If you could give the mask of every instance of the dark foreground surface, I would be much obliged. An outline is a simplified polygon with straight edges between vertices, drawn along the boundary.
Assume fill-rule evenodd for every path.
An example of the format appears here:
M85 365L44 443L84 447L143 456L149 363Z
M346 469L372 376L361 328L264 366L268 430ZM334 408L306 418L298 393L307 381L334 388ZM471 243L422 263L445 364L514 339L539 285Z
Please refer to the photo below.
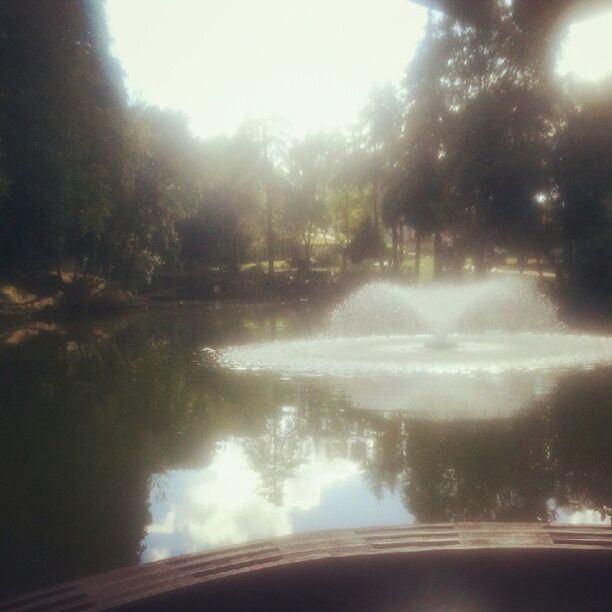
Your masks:
M181 557L95 576L5 602L0 609L21 610L55 609L60 610L117 609L136 610L198 609L221 610L607 610L612 597L612 529L601 527L466 523L413 527L405 526L324 532L262 541L244 546Z
M173 594L125 607L132 610L201 609L236 610L349 610L353 611L458 610L608 610L612 596L609 577L612 567L612 556L608 554L589 554L587 562L584 554L572 552L487 550L445 553L429 552L416 559L406 559L401 555L375 560L364 558L321 560L298 566L283 567L266 572L242 576L239 580L222 582Z

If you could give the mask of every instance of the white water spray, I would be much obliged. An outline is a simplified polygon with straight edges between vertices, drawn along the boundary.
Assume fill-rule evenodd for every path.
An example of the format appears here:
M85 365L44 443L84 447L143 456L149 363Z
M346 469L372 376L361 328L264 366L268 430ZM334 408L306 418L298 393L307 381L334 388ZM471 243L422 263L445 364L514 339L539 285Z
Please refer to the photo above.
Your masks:
M612 337L571 333L559 323L553 303L530 282L519 278L458 285L434 285L427 287L407 287L390 283L371 283L363 287L334 309L326 329L320 336L299 340L267 342L226 348L217 353L218 362L229 368L252 371L268 371L291 377L309 376L322 378L360 407L372 409L418 411L421 416L445 415L455 417L504 416L525 405L529 397L549 391L564 372L612 363Z

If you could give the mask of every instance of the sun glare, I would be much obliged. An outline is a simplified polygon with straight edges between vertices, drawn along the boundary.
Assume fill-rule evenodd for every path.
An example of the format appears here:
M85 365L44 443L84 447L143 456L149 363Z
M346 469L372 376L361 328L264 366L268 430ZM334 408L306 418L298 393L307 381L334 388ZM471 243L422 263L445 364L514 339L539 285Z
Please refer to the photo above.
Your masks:
M370 89L378 83L399 80L421 37L426 19L426 9L404 0L259 0L253 3L242 0L128 0L108 0L108 17L115 53L123 64L128 88L132 96L163 107L180 109L188 115L194 133L205 136L234 131L247 116L274 116L286 121L288 130L298 136L325 128L341 128L355 121Z
M132 98L185 112L195 134L203 137L232 132L248 117L274 117L285 122L287 130L297 136L328 128L345 128L356 120L371 88L386 81L398 83L421 38L426 20L426 8L406 0L262 0L253 3L242 0L129 0L108 0L107 10L114 51L123 64L127 86ZM612 11L573 25L559 59L559 74L592 80L605 76L612 68Z
M558 67L561 75L570 75L580 80L597 81L612 73L612 10L578 22L570 26L570 30L562 50Z

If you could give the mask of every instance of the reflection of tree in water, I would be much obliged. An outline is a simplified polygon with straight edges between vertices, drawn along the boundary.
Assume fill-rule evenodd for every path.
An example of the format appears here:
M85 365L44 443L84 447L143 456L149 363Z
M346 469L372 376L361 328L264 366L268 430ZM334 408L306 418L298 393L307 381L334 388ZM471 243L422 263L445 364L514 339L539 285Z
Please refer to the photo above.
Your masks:
M612 515L612 471L610 457L612 446L612 377L609 368L584 375L573 375L562 382L548 414L550 433L550 459L555 477L554 495L560 504L594 508Z
M269 406L281 406L269 412L261 429L253 432L245 441L245 446L252 465L261 478L261 491L271 503L282 505L284 486L300 466L323 458L327 460L346 459L372 470L367 473L373 488L381 494L383 487L394 487L397 476L390 464L379 460L376 440L381 434L371 427L367 418L348 417L346 413L352 411L344 399L335 397L324 388L315 384L307 384L299 387L297 394L279 385L274 386L273 396L269 398ZM394 426L390 423L390 431L395 432Z
M388 486L394 473L400 477L404 502L408 510L423 522L483 520L555 520L548 502L555 499L555 506L597 509L609 513L612 500L612 473L608 456L612 445L612 383L609 370L575 374L565 379L554 394L538 406L514 418L499 421L461 422L432 422L413 420L380 421L372 427L379 433L378 463L367 467L374 487ZM384 486L379 475L385 473Z
M529 412L504 421L452 423L418 421L403 416L354 410L347 400L315 381L304 383L278 380L271 376L246 376L202 367L195 354L202 347L242 341L270 331L270 313L185 309L179 317L175 312L148 315L110 333L102 322L94 334L41 335L0 352L0 386L2 393L0 464L0 491L5 529L0 536L0 562L5 585L21 590L137 562L145 529L150 522L148 503L151 477L171 469L202 468L212 457L219 439L239 437L261 478L262 492L276 504L282 503L283 484L299 466L317 457L342 458L358 463L368 484L377 494L400 487L406 507L419 521L474 520L535 520L550 517L547 501L555 498L557 505L604 509L612 504L612 488L609 451L612 446L612 382L609 371L577 373L562 380L556 393Z
M531 521L555 519L554 506L607 510L612 502L609 450L612 446L612 415L610 401L612 390L608 371L577 373L565 379L554 394L520 415L508 419L477 421L425 421L390 413L384 414L353 410L340 398L314 383L302 386L300 395L291 398L297 407L278 409L268 416L261 430L253 433L247 444L254 468L261 474L265 495L275 503L282 503L283 484L300 464L311 459L317 452L358 462L370 487L378 496L399 486L406 509L420 522L471 521ZM278 406L283 392L279 386L269 405Z
M407 434L407 472L403 485L403 495L406 506L418 519L427 522L479 520L534 520L546 518L546 501L551 489L551 476L547 467L543 432L540 424L517 419L508 422L451 424L418 422L412 423Z
M18 591L138 562L146 525L150 523L148 505L150 476L165 470L198 465L214 452L216 436L225 431L243 433L256 429L263 420L257 390L261 385L250 383L228 385L220 374L204 376L194 357L204 337L210 343L241 333L245 314L235 310L219 312L198 310L181 312L181 317L170 311L142 317L125 325L112 321L72 327L59 334L42 334L18 345L0 348L0 387L2 391L0 462L0 488L4 525L0 539L0 560L3 588ZM248 396L252 400L249 412L236 411ZM257 321L257 311L249 319Z
M299 435L299 418L294 408L286 407L279 410L278 414L266 418L263 432L256 437L247 438L245 445L248 456L261 478L260 490L271 502L278 505L282 505L282 485L292 474L296 468L307 460L311 453L311 439Z

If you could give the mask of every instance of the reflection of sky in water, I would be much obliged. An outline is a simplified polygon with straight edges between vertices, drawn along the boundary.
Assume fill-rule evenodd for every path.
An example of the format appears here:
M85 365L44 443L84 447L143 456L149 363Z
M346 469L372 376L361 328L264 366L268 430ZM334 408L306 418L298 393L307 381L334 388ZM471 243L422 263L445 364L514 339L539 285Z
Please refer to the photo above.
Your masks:
M464 453L450 438L448 452L435 441L444 429L442 425L428 429L430 438L404 432L401 422L384 421L372 426L349 425L347 429L323 424L316 434L308 433L306 412L287 404L272 416L268 416L250 436L226 436L217 443L211 458L197 468L168 470L152 476L149 487L149 508L151 520L142 543L141 561L148 561L261 539L317 530L413 523L417 520L407 509L416 503L427 522L431 509L427 504L428 495L440 496L438 504L448 504L449 514L436 520L452 520L451 515L462 514L462 507L444 487L443 471L458 461L460 468L456 484L466 494L472 495L470 452ZM561 503L551 498L536 519L569 524L610 524L610 517L569 498ZM499 479L498 492L511 488L519 498L528 491L531 469L522 465L522 479L515 480L493 465L491 474ZM385 451L398 452L403 443L413 451L407 464L390 465L390 481L375 475ZM413 486L405 487L411 480L412 463L433 444L434 449L429 461L441 461L440 466L429 474L420 465L422 480L417 476ZM364 382L358 390L379 401L398 391L395 386L385 390L383 382L370 380L371 387ZM474 513L492 518L500 511L512 513L512 504L503 504L499 509L483 490L483 507ZM538 386L515 380L519 387L538 395ZM512 430L498 424L492 435L513 435ZM387 422L399 437L383 432L382 422ZM391 447L385 447L385 434L390 436ZM354 402L357 389L351 389ZM455 520L474 520L469 516Z
M319 310L275 310L250 305L213 308L160 309L91 326L46 329L4 345L0 375L7 410L1 410L7 495L0 501L9 545L4 558L14 589L37 588L54 573L58 582L82 576L84 568L100 572L133 563L140 553L144 560L313 530L419 522L474 521L549 521L572 524L610 522L610 406L612 375L610 367L491 371L370 373L351 376L304 377L285 371L234 372L217 366L214 359L193 360L202 346L220 347L271 340L283 321L288 331L277 334L282 350L276 357L298 356L304 344L290 345L289 338L310 337ZM380 344L376 351L378 367L411 359L400 341ZM368 367L372 338L367 351L347 346L331 364L336 369L357 358ZM439 352L419 346L419 359L440 359ZM258 349L253 356L269 357Z
M325 447L313 453L280 483L281 501L275 504L262 492L262 478L253 467L244 447L245 439L231 438L219 443L210 464L199 469L170 470L152 478L149 503L152 521L146 530L141 561L152 561L220 546L236 545L259 539L317 530L413 523L415 518L404 508L398 491L385 490L377 497L365 480L363 470L356 461L338 457L330 457ZM547 505L555 524L611 525L611 517L589 508L559 506L552 498Z
M548 500L548 507L553 513L553 523L558 524L589 525L595 525L612 526L612 517L609 513L587 508L580 507L574 508L571 507L557 506L555 499Z
M257 539L321 529L346 528L379 524L410 523L413 519L403 506L398 492L383 492L378 499L365 480L358 462L339 457L330 457L324 446L314 451L280 483L280 502L275 504L262 492L262 478L253 467L246 452L244 439L228 439L219 444L210 464L200 469L170 470L152 478L149 502L152 522L147 528L143 544L142 561L151 561L175 555L194 552L217 546L238 544Z

